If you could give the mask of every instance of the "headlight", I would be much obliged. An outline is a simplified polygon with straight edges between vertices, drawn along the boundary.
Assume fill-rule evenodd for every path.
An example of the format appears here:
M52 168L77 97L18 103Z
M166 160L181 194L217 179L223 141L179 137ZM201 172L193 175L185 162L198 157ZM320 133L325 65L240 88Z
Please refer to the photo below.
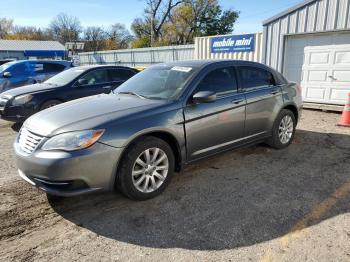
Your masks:
M31 95L20 95L22 96L15 97L12 102L12 106L13 105L15 106L24 104L32 100L33 96Z
M94 144L103 134L105 130L88 130L84 131L71 132L58 135L51 138L42 146L42 150L57 150L72 151L86 148Z

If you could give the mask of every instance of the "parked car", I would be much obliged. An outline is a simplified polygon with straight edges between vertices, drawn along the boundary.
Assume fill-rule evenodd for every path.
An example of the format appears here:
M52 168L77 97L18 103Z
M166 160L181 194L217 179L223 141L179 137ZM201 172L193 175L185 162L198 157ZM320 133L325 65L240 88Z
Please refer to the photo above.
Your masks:
M71 67L72 63L68 61L48 60L20 60L6 63L0 66L0 93L18 87L31 84L38 83L42 82L48 79L54 75L63 71Z
M27 118L37 112L64 102L88 96L104 93L109 93L115 88L138 72L136 69L118 66L83 66L81 67L74 67L63 72L55 76L40 84L29 85L10 90L5 92L0 95L0 115L2 119L15 122L22 122Z
M120 86L113 94L92 96L62 104L34 115L25 122L14 144L20 177L50 194L66 196L117 188L128 197L135 200L145 200L156 196L162 192L169 183L174 173L193 161L230 149L265 142L277 149L285 148L292 142L300 113L302 102L300 89L296 84L287 82L281 74L264 65L251 62L222 60L179 62L156 65L141 72Z
M0 62L0 66L6 63L11 62L16 60L13 59L1 59Z

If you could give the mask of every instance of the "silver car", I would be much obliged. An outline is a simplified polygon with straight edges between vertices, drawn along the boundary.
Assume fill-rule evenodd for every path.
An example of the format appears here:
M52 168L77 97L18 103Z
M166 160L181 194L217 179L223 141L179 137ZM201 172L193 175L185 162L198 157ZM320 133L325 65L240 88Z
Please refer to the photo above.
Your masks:
M192 162L223 151L253 144L265 142L277 149L285 148L292 142L298 120L300 116L302 103L300 86L290 83L279 73L264 65L253 62L222 60L186 61L155 65L131 78L111 93L84 98L69 102L47 109L32 116L23 125L14 144L17 158L19 174L24 180L50 194L68 196L97 191L118 189L126 196L135 200L144 200L154 197L162 192L169 183L174 173Z

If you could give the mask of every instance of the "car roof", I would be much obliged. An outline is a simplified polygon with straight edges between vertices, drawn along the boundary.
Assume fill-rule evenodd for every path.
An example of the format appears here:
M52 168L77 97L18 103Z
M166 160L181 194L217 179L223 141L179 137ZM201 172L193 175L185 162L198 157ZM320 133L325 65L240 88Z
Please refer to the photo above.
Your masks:
M138 70L130 67L124 66L107 65L83 65L81 66L76 66L73 68L78 68L83 70L87 70L97 68L122 68L129 69L137 71Z
M31 62L45 62L52 63L65 64L67 65L72 63L71 61L63 60L36 60L33 59L29 60L13 60L8 63L14 64L18 63Z
M242 60L222 59L204 59L202 60L192 60L178 61L170 62L159 64L157 65L177 66L197 67L203 67L208 65L219 64L224 64L230 62L234 64L241 65L264 66L266 65L256 62Z

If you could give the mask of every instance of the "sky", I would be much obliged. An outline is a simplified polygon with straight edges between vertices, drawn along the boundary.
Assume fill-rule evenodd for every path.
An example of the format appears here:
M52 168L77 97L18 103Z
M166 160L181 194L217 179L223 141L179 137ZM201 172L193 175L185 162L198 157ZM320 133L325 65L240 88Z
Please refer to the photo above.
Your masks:
M129 28L134 18L141 16L145 5L145 0L10 0L11 4L2 4L0 10L0 17L12 18L15 24L22 25L28 25L40 27L47 27L54 16L61 12L76 16L78 17L83 26L99 25L100 26L107 26L117 22L124 24ZM302 0L218 0L224 9L231 8L240 11L240 17L235 26L234 32L239 33L262 32L262 21L290 7L302 2Z

